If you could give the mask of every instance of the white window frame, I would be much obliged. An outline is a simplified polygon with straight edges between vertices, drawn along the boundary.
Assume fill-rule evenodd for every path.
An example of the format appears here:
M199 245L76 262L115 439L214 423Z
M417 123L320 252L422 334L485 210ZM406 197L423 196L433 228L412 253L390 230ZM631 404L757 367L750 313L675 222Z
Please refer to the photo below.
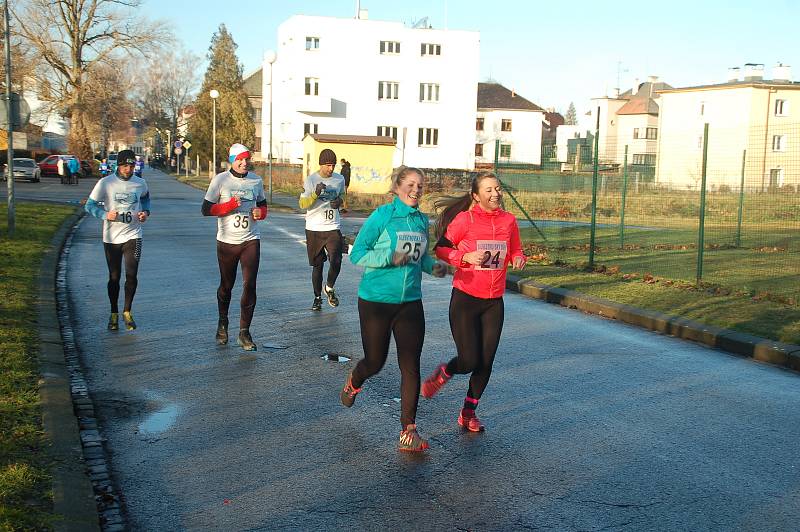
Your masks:
M476 120L476 131L484 131L485 127L485 118L483 117L477 117Z
M420 102L434 103L439 101L439 92L440 85L437 83L420 83Z
M398 128L395 126L377 126L377 136L386 136L391 137L395 140L399 139L397 135L398 133Z
M480 143L476 143L475 146L475 157L483 157L484 155L484 144Z
M768 186L772 187L772 181L773 175L777 176L775 187L779 188L783 187L784 183L784 172L783 168L771 168L769 172L769 179Z
M400 55L400 41L381 40L379 46L379 53L382 55Z
M418 128L418 147L438 147L438 128Z
M640 129L641 128L634 128L633 131L633 139L639 139L640 137L639 133Z
M789 101L784 99L775 99L774 114L776 116L789 116Z
M787 147L786 134L780 135L773 135L772 142L772 152L785 152Z
M421 56L441 56L441 44L429 43L421 43Z
M303 136L305 137L306 134L318 134L318 126L320 126L316 123L304 123L304 132Z
M319 78L311 77L306 77L305 80L304 90L304 94L310 96L315 96L319 95Z
M306 51L314 51L319 50L320 46L320 38L315 36L306 36L306 42L305 47Z
M399 100L399 82L389 81L379 81L378 96L378 101L382 101Z

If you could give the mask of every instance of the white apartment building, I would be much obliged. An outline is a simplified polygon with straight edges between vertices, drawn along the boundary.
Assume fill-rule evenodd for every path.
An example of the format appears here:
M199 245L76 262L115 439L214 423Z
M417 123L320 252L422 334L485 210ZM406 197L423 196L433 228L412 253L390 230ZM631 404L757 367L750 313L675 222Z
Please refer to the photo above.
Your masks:
M475 164L489 164L494 162L496 146L499 146L498 161L502 163L519 163L537 165L541 165L542 125L545 116L544 109L497 83L478 83L475 149Z
M270 65L274 84L272 88L272 151L274 159L299 164L303 156L302 140L306 133L391 136L397 140L393 163L429 168L472 168L475 160L475 117L479 64L479 33L474 31L441 30L424 27L409 27L397 22L367 20L363 10L361 17L349 19L301 15L293 16L278 27L277 60L271 65L265 61L263 67L262 153L267 156L269 149L269 123Z

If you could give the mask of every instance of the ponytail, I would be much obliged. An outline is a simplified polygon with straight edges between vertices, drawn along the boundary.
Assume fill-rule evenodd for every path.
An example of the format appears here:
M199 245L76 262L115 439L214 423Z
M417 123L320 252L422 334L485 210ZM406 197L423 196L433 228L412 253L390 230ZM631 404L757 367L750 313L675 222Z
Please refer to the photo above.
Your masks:
M437 212L440 211L439 217L435 225L435 235L438 241L442 243L445 247L451 247L444 238L448 226L452 221L460 212L469 210L475 202L473 195L478 193L482 181L487 178L497 179L497 176L492 172L481 172L472 179L470 191L463 195L440 198L434 202L434 208Z

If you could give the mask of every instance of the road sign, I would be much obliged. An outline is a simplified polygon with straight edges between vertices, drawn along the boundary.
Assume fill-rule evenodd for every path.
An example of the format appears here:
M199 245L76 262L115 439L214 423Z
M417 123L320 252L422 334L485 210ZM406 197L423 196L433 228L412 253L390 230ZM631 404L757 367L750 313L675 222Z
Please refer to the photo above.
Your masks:
M177 140L175 141L174 142L174 146L177 150L178 149L182 148L183 144L182 141L178 140Z
M181 155L183 151L184 150L180 147L176 147L174 150L174 153L177 155Z
M188 150L189 150L192 145L189 141L184 141L183 143L183 147Z

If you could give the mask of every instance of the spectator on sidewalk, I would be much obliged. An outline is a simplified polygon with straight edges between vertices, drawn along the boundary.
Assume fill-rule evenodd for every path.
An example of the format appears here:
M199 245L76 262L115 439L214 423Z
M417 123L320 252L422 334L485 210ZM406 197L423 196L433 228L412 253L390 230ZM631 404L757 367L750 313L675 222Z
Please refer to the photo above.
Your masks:
M57 172L60 178L60 184L68 184L67 178L67 174L68 170L64 158L59 156L56 164L57 168Z
M78 184L78 178L80 170L80 161L75 157L68 159L67 166L70 184Z

